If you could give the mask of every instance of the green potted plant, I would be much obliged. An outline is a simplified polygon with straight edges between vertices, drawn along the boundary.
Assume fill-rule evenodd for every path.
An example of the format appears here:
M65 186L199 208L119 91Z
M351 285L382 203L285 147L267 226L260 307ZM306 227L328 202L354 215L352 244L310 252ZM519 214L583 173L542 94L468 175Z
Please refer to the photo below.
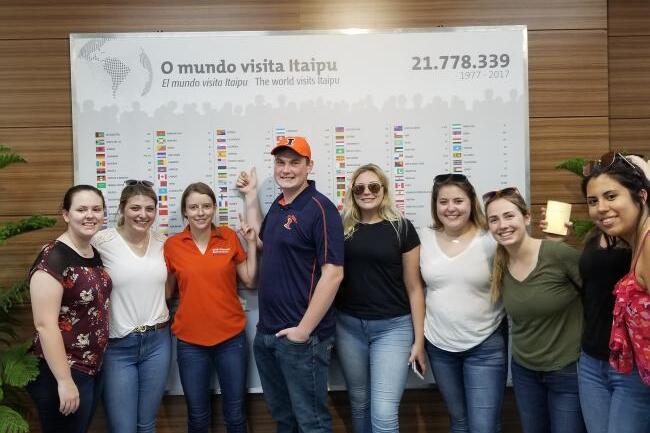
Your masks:
M21 280L8 287L0 287L0 433L25 433L29 431L29 425L24 415L24 399L21 390L38 375L38 360L28 352L31 341L24 342L18 341L15 329L21 324L12 314L16 306L23 304L28 298L28 285L26 280ZM56 223L56 219L42 216L33 216L14 222L0 223L0 246L4 245L8 238L30 231L52 226ZM0 170L14 163L26 163L26 160L6 146L0 144Z
M554 169L565 170L573 173L583 179L583 168L585 161L583 158L572 158L560 162ZM572 220L573 228L576 238L582 240L595 226L591 220L583 220L575 219L577 220Z

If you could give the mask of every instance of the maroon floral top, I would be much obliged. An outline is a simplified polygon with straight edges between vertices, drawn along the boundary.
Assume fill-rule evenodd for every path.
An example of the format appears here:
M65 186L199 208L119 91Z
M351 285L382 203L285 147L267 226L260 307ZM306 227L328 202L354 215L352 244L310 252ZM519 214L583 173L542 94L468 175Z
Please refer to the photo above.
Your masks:
M70 367L94 376L100 369L109 334L109 301L112 284L110 277L104 268L98 252L93 248L94 258L84 258L66 244L56 240L45 245L33 264L29 274L30 278L38 270L46 272L60 282L63 287L63 292L58 321ZM32 349L35 355L44 358L38 332L34 338Z

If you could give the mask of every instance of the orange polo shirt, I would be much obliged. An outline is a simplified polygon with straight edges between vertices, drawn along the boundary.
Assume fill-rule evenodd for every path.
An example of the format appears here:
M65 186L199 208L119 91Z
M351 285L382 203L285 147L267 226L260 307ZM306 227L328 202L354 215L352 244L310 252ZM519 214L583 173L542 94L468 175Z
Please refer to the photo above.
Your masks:
M213 227L210 240L204 254L201 253L192 238L188 226L185 230L169 238L164 245L164 254L168 270L176 275L179 291L179 305L172 324L172 331L181 341L204 346L212 346L224 341L240 333L245 328L246 318L238 297L236 266L246 260L246 254L235 232L227 227Z

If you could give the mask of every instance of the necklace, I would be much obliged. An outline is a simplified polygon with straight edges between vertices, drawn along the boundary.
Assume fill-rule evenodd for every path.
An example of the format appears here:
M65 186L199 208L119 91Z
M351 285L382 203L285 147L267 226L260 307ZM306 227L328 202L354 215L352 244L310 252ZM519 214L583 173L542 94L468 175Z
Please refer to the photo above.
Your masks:
M67 232L61 236L62 239L65 235L65 239L69 242L63 242L70 246L76 253L85 258L94 258L94 252L92 248L89 243L85 248L81 248Z

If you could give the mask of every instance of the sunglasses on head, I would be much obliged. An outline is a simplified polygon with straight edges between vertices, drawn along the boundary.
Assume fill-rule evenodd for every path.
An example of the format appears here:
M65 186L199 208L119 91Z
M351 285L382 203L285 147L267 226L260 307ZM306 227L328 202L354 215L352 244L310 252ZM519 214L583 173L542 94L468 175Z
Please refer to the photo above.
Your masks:
M381 183L377 182L372 182L367 184L355 184L352 188L352 193L355 195L362 195L365 191L367 186L368 191L373 194L377 194L381 191L382 187Z
M506 196L521 195L516 187L508 187L503 189L499 190L490 191L483 194L482 199L484 204L494 199Z
M597 160L586 161L583 166L583 176L588 177L596 170L600 170L605 171L611 167L616 161L622 161L631 167L635 173L642 175L639 171L638 167L627 159L626 156L618 152L609 152L604 154ZM642 158L644 156L636 155Z
M434 177L434 184L437 183L442 183L450 180L453 181L461 182L465 182L469 179L463 174L449 173L445 173L447 174L440 174Z
M146 180L127 179L129 180L125 180L124 185L128 186L141 185L151 188L154 185L153 182Z

